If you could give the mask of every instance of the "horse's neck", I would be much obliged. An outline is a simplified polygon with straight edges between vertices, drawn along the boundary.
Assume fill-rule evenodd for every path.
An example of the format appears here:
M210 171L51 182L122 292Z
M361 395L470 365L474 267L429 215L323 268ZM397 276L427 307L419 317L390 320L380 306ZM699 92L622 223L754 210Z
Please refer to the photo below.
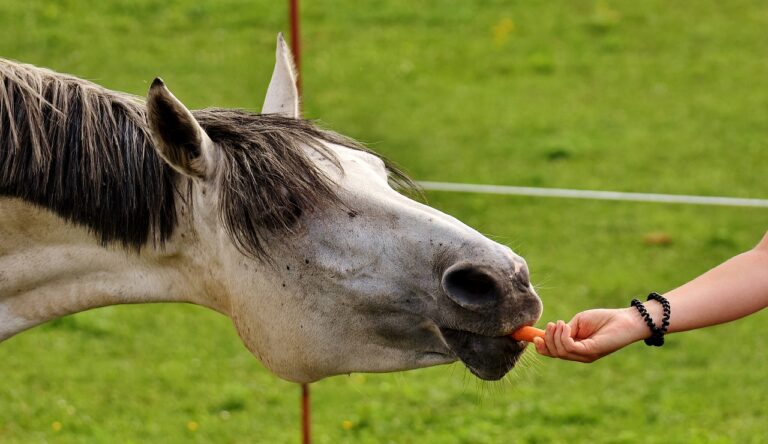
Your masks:
M118 246L104 248L84 229L65 222L55 215L16 199L0 198L0 341L41 323L69 314L107 305L152 302L192 302L224 312L224 307L212 306L204 289L208 285L195 277L201 273L185 254L169 249L162 253L155 252L149 244L142 253L129 252Z

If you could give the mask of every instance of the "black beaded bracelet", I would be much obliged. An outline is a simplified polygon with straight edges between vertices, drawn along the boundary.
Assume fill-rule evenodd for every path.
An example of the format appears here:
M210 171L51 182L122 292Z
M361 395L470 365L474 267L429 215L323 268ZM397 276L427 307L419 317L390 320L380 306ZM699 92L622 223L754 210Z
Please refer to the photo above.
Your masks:
M668 300L659 294L654 292L651 292L646 301L655 300L661 303L663 310L663 314L661 327L657 327L642 302L637 299L633 299L630 305L636 308L648 326L651 332L651 336L643 341L650 346L662 346L664 343L664 336L668 329L670 321L671 309Z

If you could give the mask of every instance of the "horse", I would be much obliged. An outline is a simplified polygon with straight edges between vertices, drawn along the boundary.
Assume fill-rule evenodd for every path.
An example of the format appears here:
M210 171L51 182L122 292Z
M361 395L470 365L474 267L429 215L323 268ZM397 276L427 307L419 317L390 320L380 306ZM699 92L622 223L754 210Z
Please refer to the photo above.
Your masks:
M399 191L413 182L391 163L359 143L301 118L293 58L282 36L278 36L275 66L261 113L219 107L189 111L159 77L151 83L146 99L109 90L83 79L0 58L0 341L52 319L107 305L167 302L195 303L229 316L245 346L276 376L302 384L342 373L399 371L461 361L478 378L497 381L513 368L526 345L507 337L508 333L538 320L543 306L532 285L526 261L507 247L491 240L461 222Z

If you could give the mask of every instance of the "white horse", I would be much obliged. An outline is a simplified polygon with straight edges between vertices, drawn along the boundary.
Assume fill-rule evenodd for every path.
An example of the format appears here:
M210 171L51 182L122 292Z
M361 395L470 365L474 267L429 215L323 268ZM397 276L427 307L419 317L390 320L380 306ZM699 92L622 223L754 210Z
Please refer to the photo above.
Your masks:
M504 336L522 325L533 324L541 314L541 303L530 283L525 261L505 246L492 241L457 220L394 191L389 182L403 177L376 155L355 142L301 119L292 58L283 39L278 37L277 61L261 115L238 110L210 109L191 112L156 78L145 101L70 76L0 59L0 341L48 320L105 305L159 302L188 302L208 307L230 317L247 348L275 374L290 381L307 382L342 373L396 371L461 361L480 379L499 379L514 366L525 345Z

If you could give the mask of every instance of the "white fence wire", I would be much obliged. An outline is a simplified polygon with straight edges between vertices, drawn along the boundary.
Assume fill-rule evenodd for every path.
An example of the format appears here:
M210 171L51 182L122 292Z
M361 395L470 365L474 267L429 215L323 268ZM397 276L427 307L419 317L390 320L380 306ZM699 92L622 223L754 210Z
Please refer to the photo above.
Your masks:
M425 190L438 191L510 195L584 199L646 202L725 206L740 207L757 207L768 208L768 199L743 198L729 197L662 194L626 192L585 190L494 185L472 184L441 182L422 181L418 184Z

